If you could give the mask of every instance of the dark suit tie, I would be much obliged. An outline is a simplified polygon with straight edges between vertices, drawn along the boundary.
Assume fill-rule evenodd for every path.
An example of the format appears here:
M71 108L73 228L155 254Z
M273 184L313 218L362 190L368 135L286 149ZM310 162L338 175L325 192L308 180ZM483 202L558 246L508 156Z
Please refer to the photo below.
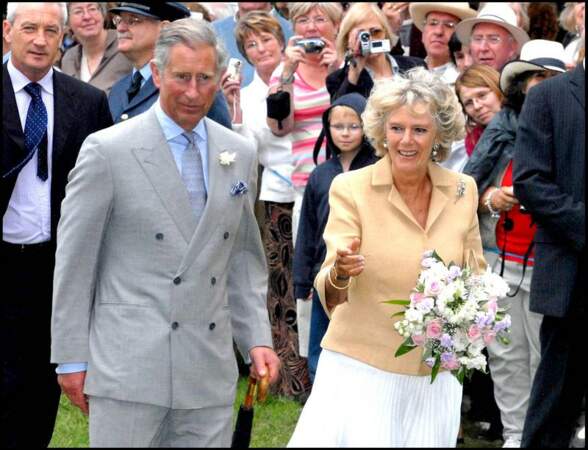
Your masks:
M193 133L183 133L183 136L188 140L188 144L182 154L182 179L187 189L190 201L198 224L206 203L206 192L204 179L203 166L200 152L195 142L195 137Z
M30 158L37 149L38 161L37 175L42 181L46 181L48 177L47 148L47 126L48 120L47 111L41 96L41 86L36 83L29 83L24 89L30 95L32 99L28 109L25 125L25 147Z
M129 104L135 96L136 96L139 91L141 87L141 82L143 78L140 72L138 71L133 75L131 84L128 90L127 89L128 100Z

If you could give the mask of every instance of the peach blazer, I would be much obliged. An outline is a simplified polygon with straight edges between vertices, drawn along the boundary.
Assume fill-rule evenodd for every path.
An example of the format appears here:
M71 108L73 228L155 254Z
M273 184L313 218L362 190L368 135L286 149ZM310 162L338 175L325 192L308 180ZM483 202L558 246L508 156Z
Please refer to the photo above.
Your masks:
M386 155L374 165L337 176L332 183L329 196L330 213L324 234L327 250L326 258L315 280L315 287L331 321L321 344L323 348L341 353L385 371L410 375L430 375L430 369L421 362L422 352L417 349L398 358L393 356L403 339L392 326L399 317L390 318L395 313L403 307L381 303L391 299L408 299L410 292L415 286L420 269L421 256L426 250L435 249L446 263L453 261L461 266L466 259L469 265L479 269L485 268L477 218L478 196L476 185L471 177L445 169L431 162L427 170L433 185L426 229L422 228L414 218L393 183L390 158ZM329 313L325 305L325 286L329 270L334 262L336 249L348 245L356 235L361 239L360 252L366 259L364 272L353 280L348 292L348 301L336 307Z

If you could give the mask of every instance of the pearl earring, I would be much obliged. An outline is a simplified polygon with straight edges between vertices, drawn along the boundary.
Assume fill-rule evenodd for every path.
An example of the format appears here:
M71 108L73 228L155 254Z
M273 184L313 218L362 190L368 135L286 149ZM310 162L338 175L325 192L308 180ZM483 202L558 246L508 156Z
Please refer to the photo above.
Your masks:
M440 144L435 144L433 147L431 154L431 160L436 162L438 154L440 146L438 145Z

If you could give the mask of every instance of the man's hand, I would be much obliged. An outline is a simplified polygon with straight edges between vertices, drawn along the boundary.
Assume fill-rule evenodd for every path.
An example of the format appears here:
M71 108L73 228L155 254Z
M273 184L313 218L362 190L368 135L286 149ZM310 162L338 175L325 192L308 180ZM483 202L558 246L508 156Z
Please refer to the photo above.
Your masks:
M57 379L62 391L74 405L80 408L85 415L89 414L88 400L86 395L82 392L85 384L86 371L78 372L67 374L60 374Z
M279 374L279 370L281 363L277 355L274 350L268 347L259 346L252 348L249 352L252 363L250 369L250 373L253 378L259 380L268 374L269 370L269 381L272 385L277 381Z

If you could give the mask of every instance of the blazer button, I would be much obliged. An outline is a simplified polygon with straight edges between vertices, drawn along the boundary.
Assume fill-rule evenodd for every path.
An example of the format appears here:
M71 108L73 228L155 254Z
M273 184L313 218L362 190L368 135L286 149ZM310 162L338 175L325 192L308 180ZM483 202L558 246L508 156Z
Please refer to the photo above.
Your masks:
M173 282L175 285L179 285L181 282L182 281L180 277L175 277L177 278L174 278Z
M225 232L223 236L225 240L229 238L229 232Z
M123 121L128 119L129 118L128 114L125 113L121 115L121 120L123 120Z
M159 240L163 240L164 238L164 234L162 233L157 233L155 236L156 239Z
M172 330L176 330L179 326L179 323L177 322L173 322L171 325Z
M210 323L209 326L209 330L211 330L211 331L215 329L216 325L214 322L212 323Z
M216 279L217 278L213 277L211 279L211 284L214 285L216 284Z

